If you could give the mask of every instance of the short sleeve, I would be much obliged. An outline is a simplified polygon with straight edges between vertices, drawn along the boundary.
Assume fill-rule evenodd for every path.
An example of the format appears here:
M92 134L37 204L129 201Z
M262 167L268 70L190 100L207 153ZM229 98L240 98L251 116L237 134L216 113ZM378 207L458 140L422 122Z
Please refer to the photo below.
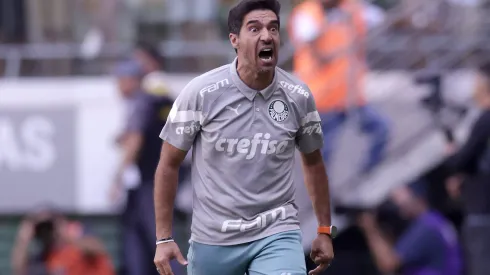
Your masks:
M296 145L299 150L304 153L310 153L314 151L323 147L323 135L320 116L316 108L316 105L314 99L309 89L307 93L306 105L303 111L303 115L300 119L299 124L300 126L296 135Z
M177 148L185 151L189 151L193 144L196 136L200 132L203 119L202 106L202 98L196 90L192 80L181 92L175 101L170 111L165 125L160 134L161 139Z
M301 43L308 43L314 41L319 36L321 31L318 25L312 17L308 13L304 12L298 12L292 19L292 25L293 35L296 40Z
M433 265L437 265L439 261L438 256L442 254L438 251L445 251L445 246L441 236L436 231L431 229L426 226L418 224L408 229L408 230L396 244L396 251L401 261L402 266L409 267L423 265L429 266Z

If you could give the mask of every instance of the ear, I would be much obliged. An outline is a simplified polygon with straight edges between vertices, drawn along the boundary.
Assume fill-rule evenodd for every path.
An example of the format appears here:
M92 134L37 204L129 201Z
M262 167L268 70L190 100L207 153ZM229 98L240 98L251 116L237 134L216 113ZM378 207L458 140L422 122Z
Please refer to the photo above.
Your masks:
M239 47L239 38L237 34L230 33L229 35L229 39L234 49L238 49Z

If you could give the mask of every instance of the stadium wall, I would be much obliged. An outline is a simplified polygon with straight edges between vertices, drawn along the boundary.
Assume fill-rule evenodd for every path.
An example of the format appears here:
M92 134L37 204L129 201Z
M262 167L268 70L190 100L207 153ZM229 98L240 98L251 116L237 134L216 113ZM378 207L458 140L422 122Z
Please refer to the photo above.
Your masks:
M0 194L0 213L21 213L45 202L52 202L57 206L73 213L86 214L102 214L112 213L115 209L108 204L107 195L119 157L119 152L115 144L115 140L122 126L123 110L123 103L118 94L114 79L110 77L98 77L96 78L50 78L8 79L0 80L0 183L2 190ZM427 88L415 85L411 75L403 72L391 72L389 73L371 73L366 80L366 92L370 101L384 100L391 97L402 101L405 97L423 96L428 92ZM446 78L447 96L454 101L464 102L468 100L473 82L473 73L468 70L450 74ZM154 81L153 85L168 85L172 97L176 95L194 75L165 75L158 81Z

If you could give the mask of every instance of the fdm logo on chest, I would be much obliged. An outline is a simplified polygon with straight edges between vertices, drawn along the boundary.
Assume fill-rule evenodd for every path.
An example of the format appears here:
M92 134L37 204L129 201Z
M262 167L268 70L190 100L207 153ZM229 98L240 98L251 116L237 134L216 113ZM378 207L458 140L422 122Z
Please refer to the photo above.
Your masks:
M239 231L242 232L254 229L264 228L270 224L278 220L282 220L286 219L286 208L282 206L277 208L270 210L259 215L258 217L251 221L245 221L241 219L235 220L225 220L222 224L221 232Z
M222 138L217 141L215 145L215 149L220 152L225 152L232 153L237 152L240 154L246 154L246 160L253 159L257 152L264 155L276 154L280 154L286 151L289 141L270 140L271 135L268 133L258 133L254 135L253 139L244 138L240 139L231 139Z

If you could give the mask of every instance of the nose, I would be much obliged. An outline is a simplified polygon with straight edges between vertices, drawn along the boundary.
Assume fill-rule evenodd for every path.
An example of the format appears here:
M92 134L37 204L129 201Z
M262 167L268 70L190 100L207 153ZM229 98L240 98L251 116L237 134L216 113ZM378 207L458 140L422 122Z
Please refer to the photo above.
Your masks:
M261 34L260 38L262 42L266 44L270 44L272 41L272 36L268 29L263 29L261 33Z

